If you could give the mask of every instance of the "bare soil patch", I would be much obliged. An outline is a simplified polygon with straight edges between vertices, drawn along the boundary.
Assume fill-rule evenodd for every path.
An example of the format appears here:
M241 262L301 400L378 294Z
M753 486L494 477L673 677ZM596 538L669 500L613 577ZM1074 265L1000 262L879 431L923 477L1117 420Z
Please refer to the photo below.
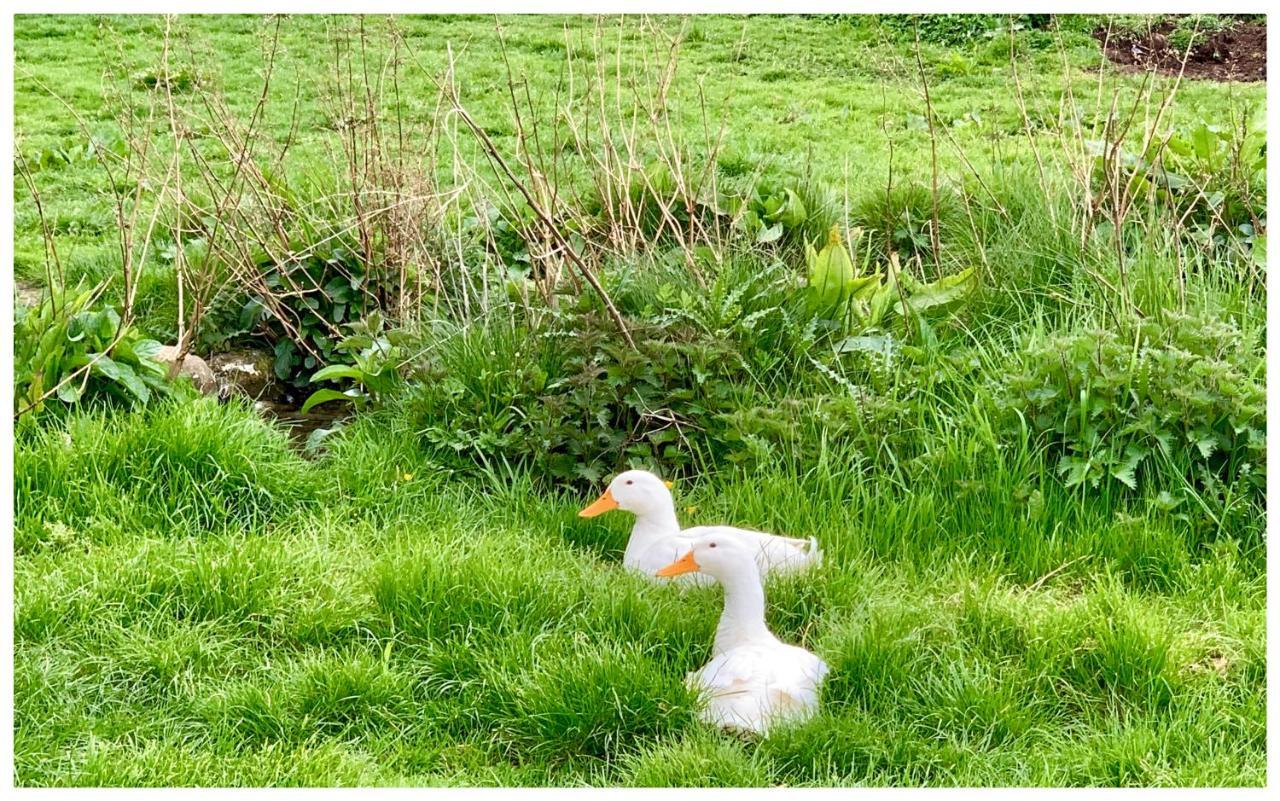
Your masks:
M1222 81L1266 81L1266 27L1263 22L1241 21L1221 31L1200 37L1187 58L1184 77ZM1177 75L1181 69L1185 50L1170 43L1169 35L1175 28L1175 22L1166 21L1148 32L1112 31L1108 38L1107 28L1098 28L1093 35L1103 45L1105 54L1111 62L1136 71L1154 70L1160 74Z

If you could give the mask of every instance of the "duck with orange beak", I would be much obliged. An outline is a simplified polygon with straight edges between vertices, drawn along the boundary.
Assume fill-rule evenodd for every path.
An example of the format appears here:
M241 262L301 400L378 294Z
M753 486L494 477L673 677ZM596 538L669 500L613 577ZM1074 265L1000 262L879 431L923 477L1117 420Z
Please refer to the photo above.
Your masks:
M688 551L691 543L699 537L713 535L740 542L753 553L761 576L803 571L818 563L822 554L815 539L788 538L757 531L727 526L699 526L681 530L669 484L648 471L630 470L616 476L600 498L579 512L580 517L590 518L614 510L628 511L636 516L623 559L623 566L655 579L657 570ZM691 573L678 578L680 584L706 585L715 583L714 576L704 573Z
M748 546L734 538L714 534L696 537L682 556L654 573L661 578L704 574L715 578L724 588L724 609L716 631L710 663L687 676L687 683L704 701L698 717L720 727L763 734L778 722L802 720L818 709L820 684L830 669L820 657L802 648L781 642L768 628L765 619L765 597L756 558Z

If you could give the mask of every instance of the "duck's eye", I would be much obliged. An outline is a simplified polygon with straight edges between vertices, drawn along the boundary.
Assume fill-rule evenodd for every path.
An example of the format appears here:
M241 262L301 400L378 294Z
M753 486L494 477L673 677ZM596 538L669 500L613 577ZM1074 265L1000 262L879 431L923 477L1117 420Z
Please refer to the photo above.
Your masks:
M712 542L714 543L710 543L709 546L711 548L715 548L717 547L716 543Z
M627 480L625 483L628 485L633 485L635 481L631 480Z

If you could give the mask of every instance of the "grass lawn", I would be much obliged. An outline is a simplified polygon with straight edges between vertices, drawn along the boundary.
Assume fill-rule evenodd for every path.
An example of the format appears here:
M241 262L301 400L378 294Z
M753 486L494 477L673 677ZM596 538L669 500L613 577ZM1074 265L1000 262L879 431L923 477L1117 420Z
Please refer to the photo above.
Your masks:
M941 272L974 266L982 285L954 315L876 336L824 339L789 301L806 266L801 250L754 243L697 284L662 250L630 254L601 268L602 279L640 339L678 330L674 361L648 364L593 344L613 331L587 298L543 328L504 310L412 325L416 357L405 379L308 455L249 404L179 392L136 409L84 403L43 415L15 432L14 782L19 785L791 785L1262 785L1266 774L1264 508L1253 439L1263 440L1265 297L1240 251L1196 241L1151 204L1125 238L1082 238L1071 225L1071 163L1055 136L1067 92L1156 108L1173 79L1104 71L1087 22L1017 33L1019 104L1005 31L921 45L894 27L799 17L690 17L667 100L674 128L695 143L724 124L716 168L729 181L747 174L829 190L835 220L873 221L887 183L929 191L935 157L919 77L924 70L936 119L939 184L947 194ZM672 477L683 524L727 523L821 541L826 559L817 572L768 584L768 621L776 635L820 654L831 666L817 718L748 740L699 725L684 675L706 663L722 602L719 593L651 585L621 569L630 516L576 517L616 467L654 463ZM145 68L161 53L164 19L21 15L15 22L15 125L70 285L120 272L109 186L66 102L106 142L117 128L103 84L145 95ZM505 57L490 17L411 17L397 23L413 56L397 101L411 118L429 117L451 44L461 99L503 153L517 150L505 63L530 80L533 106L550 108L570 48L587 60L593 19L504 17ZM295 16L280 22L280 74L258 136L296 140L280 173L322 171L334 126L320 78L338 20ZM270 20L227 16L181 18L182 43L240 116L253 114ZM1204 121L1227 129L1265 101L1265 85L1184 81L1163 121L1177 131ZM177 334L175 276L161 239L138 267L137 329L166 343ZM665 62L680 19L602 20L603 36L642 81ZM643 393L698 424L684 453L650 431L641 457L620 421ZM39 211L18 181L14 276L31 285L47 282ZM929 236L893 214L883 233L925 277ZM451 155L424 154L441 181L451 176ZM369 41L383 42L385 20L370 18ZM962 199L994 196L1002 210ZM473 140L459 156L484 161ZM122 303L118 279L103 298Z

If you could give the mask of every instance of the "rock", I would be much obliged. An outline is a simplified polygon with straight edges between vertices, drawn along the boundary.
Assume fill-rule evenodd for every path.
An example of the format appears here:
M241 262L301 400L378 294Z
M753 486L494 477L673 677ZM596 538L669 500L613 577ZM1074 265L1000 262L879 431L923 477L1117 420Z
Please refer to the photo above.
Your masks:
M198 390L206 395L218 393L219 385L214 373L207 362L197 355L188 353L183 359L177 375L189 377ZM167 345L159 348L151 358L155 361L171 369L179 354L179 348L172 345Z
M277 394L276 379L273 368L274 358L270 352L252 349L242 349L215 354L210 357L209 363L217 382L219 394L223 397L240 394L255 400Z

